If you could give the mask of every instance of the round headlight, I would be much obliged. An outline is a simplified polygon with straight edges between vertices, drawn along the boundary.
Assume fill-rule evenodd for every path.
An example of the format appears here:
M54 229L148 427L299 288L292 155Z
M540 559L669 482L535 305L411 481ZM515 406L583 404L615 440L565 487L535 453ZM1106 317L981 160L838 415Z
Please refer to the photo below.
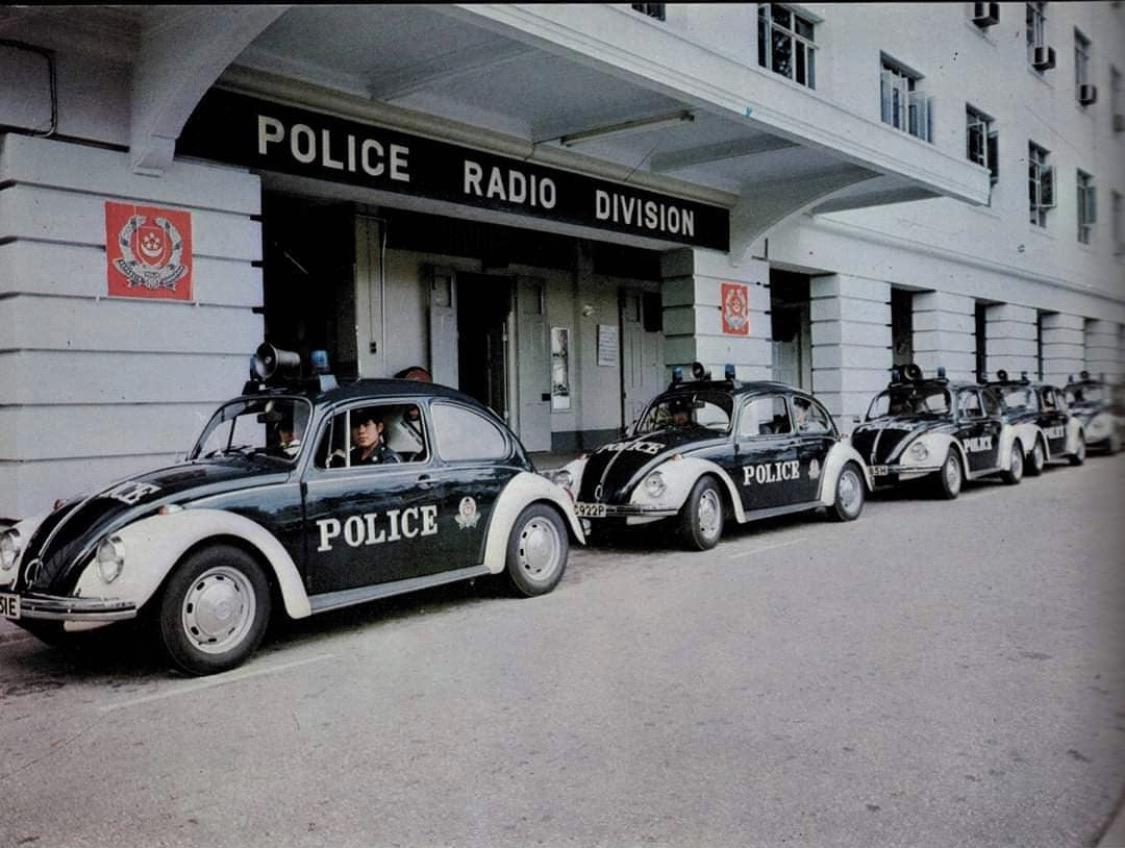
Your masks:
M912 458L917 461L923 461L928 457L929 453L928 449L924 443L916 442L909 448L909 453Z
M651 498L655 499L661 497L667 489L661 471L654 471L645 479L644 486L646 492Z
M574 478L570 471L564 469L554 472L553 479L555 483L568 490L572 490L574 483Z
M20 534L16 529L12 528L4 532L0 537L0 569L5 570L9 570L14 567L19 556L20 552Z
M99 543L96 554L96 559L99 573L104 582L111 583L120 575L124 564L125 550L123 542L119 536L109 536Z

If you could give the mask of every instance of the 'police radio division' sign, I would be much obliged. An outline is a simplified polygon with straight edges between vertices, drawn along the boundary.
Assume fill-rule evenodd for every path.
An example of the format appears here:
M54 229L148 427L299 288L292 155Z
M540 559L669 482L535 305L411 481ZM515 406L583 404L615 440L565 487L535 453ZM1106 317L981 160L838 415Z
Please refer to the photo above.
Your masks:
M385 128L216 89L205 96L187 124L177 146L178 153L229 162L254 168L369 187L376 189L721 250L729 249L729 215L727 209L661 194Z

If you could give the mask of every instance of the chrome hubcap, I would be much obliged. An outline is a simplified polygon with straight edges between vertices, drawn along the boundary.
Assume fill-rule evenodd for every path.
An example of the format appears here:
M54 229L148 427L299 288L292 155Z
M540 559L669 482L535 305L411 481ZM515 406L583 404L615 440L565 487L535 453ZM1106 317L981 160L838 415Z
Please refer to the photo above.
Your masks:
M856 474L849 469L843 472L840 478L838 489L838 502L843 510L850 515L857 509L860 496L860 484Z
M181 617L184 630L195 647L205 653L216 654L226 652L241 642L248 633L255 617L256 603L253 588L246 576L237 569L221 566L205 571L193 584L184 598Z
M561 540L557 529L553 523L543 517L534 517L524 525L519 536L518 557L520 567L527 576L534 580L542 581L548 579L558 567L561 557Z
M701 494L697 511L697 519L701 533L707 538L714 537L720 531L721 508L718 493L712 489L708 489Z
M953 455L946 462L944 472L947 485L951 491L955 491L959 490L961 476L957 458Z

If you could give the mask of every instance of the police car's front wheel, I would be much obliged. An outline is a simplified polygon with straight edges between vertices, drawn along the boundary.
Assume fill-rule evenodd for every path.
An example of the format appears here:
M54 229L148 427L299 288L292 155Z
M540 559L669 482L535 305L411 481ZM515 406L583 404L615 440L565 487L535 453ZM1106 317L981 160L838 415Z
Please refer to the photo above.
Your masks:
M270 593L265 576L256 561L243 550L229 545L213 545L199 550L187 557L169 578L161 598L158 621L161 640L168 655L175 665L189 674L204 675L226 671L239 665L254 651L264 635L270 614Z
M710 477L703 477L695 484L681 510L679 518L681 535L689 550L707 550L714 547L722 535L724 519L722 498L715 480Z
M862 473L856 463L848 462L841 471L837 481L834 505L828 509L830 517L838 521L850 521L859 517L864 505L865 491Z
M528 506L521 512L512 528L509 539L506 561L506 572L509 583L515 592L528 597L544 594L552 590L559 582L567 565L569 539L562 519L556 510L542 503L536 503Z
M1024 458L1022 445L1019 441L1015 441L1012 446L1008 469L1001 473L1001 478L1006 484L1013 485L1018 484L1023 477L1024 469Z
M963 481L963 476L960 458L955 450L950 448L936 479L937 494L944 499L955 499L959 495Z
M1084 463L1086 456L1086 452L1085 437L1083 433L1079 433L1077 448L1075 452L1069 456L1069 461L1072 466L1079 466Z
M1045 465L1046 457L1042 440L1037 439L1034 447L1030 456L1030 461L1027 466L1026 471L1029 476L1036 476L1040 475Z

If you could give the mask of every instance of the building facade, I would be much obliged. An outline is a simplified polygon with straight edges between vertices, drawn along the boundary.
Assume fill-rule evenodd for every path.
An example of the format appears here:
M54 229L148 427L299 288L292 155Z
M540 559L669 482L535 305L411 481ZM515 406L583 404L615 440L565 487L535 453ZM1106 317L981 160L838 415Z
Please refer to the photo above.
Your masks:
M718 374L730 363L742 379L779 378L816 392L846 428L902 361L964 377L1001 368L1059 382L1084 369L1121 380L1125 350L1125 156L1125 13L1117 3L966 3L933 5L643 4L285 7L50 7L7 10L0 45L0 319L0 516L16 517L184 453L216 404L240 390L250 353L262 340L305 353L324 348L342 376L389 376L418 365L494 407L533 451L586 449L617 435L678 367L698 362Z

